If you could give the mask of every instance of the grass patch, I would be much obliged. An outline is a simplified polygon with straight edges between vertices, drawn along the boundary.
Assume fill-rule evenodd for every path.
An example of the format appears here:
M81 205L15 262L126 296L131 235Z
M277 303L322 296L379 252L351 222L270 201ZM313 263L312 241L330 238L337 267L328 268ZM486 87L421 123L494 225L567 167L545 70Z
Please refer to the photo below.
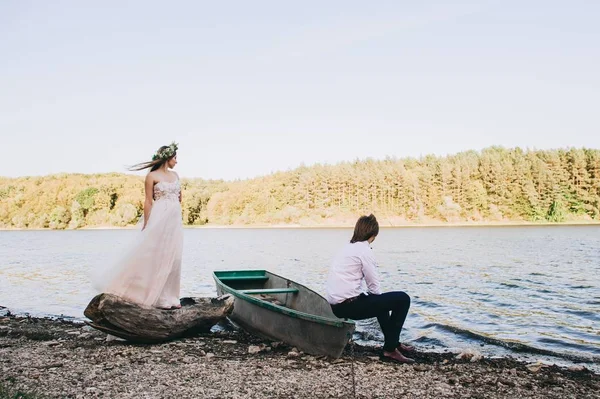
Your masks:
M42 399L42 396L34 392L26 392L22 390L15 387L14 380L9 378L8 380L4 381L0 381L0 399Z

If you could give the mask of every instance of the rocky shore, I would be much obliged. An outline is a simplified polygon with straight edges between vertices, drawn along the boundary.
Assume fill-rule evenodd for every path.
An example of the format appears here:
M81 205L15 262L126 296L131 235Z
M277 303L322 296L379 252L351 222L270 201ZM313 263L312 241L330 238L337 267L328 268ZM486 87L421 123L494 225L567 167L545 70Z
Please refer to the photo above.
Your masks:
M416 353L416 365L401 365L381 362L375 349L349 345L341 358L336 360L304 354L281 343L265 342L239 331L223 331L158 345L133 345L116 341L106 342L105 335L82 324L61 320L22 318L7 315L0 318L0 398L279 398L517 398L600 398L600 375L583 368L573 367L569 369L537 364L526 364L509 358L499 359L482 358L476 354Z

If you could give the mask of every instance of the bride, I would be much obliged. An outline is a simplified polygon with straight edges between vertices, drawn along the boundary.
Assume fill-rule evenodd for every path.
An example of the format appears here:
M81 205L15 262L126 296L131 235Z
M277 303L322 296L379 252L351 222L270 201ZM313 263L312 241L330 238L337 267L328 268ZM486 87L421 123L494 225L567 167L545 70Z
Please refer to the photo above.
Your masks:
M129 250L97 284L102 291L113 294L139 304L166 309L175 309L181 307L179 298L181 267L183 244L183 235L181 211L181 188L178 174L172 170L177 163L177 144L173 142L170 146L161 146L150 161L134 165L129 169L135 171L150 169L145 179L145 194L143 227Z

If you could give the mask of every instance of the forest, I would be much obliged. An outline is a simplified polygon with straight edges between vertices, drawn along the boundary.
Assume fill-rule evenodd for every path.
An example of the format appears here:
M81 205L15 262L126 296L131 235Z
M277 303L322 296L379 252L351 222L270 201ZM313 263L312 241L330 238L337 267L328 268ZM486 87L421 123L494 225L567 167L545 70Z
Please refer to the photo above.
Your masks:
M577 222L600 220L600 150L580 148L545 150L525 150L518 148L489 147L479 151L469 151L447 156L425 156L418 158L388 158L381 160L368 159L329 165L316 164L246 180L227 181L192 178L182 179L182 216L185 225L277 226L282 225L317 226L351 225L360 214L375 213L381 225L393 226L409 224L492 222ZM143 212L143 176L111 173L90 175L76 174L61 174L38 177L0 178L0 228L26 228L75 229L89 227L119 227L135 224Z

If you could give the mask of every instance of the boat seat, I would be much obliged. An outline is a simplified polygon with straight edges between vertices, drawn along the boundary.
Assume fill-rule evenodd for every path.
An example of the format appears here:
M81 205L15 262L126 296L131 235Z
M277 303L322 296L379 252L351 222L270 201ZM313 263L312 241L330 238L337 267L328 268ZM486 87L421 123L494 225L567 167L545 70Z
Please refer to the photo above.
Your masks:
M260 276L247 276L242 275L240 276L223 276L218 278L222 281L266 281L270 278L269 277L264 275Z
M288 293L292 293L294 294L299 292L300 291L296 288L274 288L270 289L250 289L240 290L240 292L247 294L269 294Z

